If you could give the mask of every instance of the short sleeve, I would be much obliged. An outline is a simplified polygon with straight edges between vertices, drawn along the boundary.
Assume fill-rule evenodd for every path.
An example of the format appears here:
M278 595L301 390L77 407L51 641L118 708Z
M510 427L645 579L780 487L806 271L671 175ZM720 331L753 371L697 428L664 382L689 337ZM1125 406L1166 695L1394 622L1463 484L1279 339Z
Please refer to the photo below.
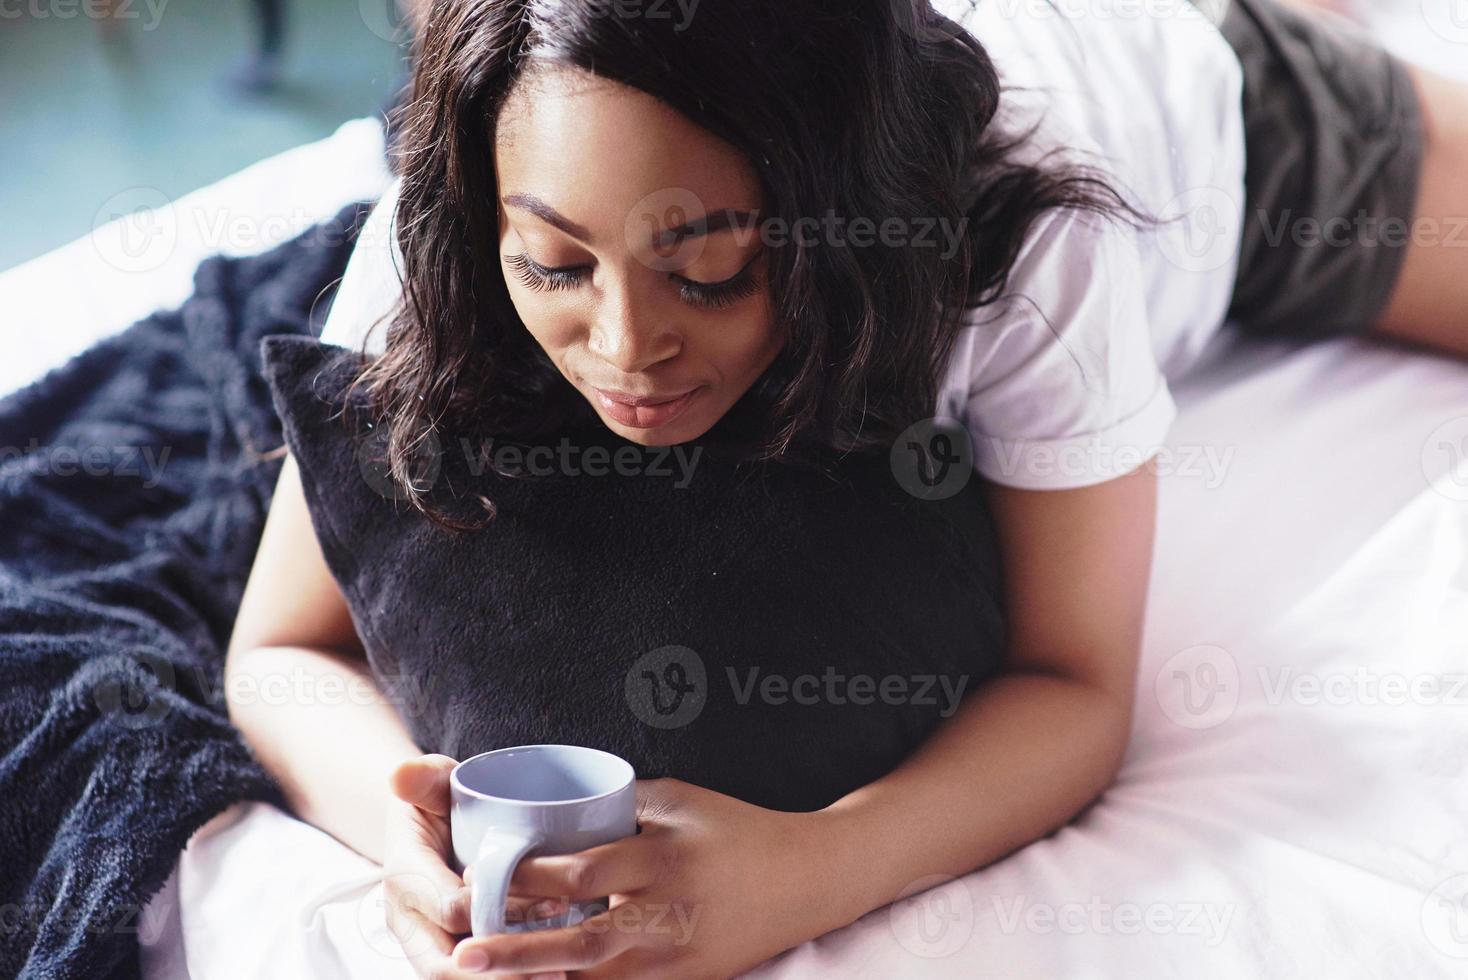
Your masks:
M971 435L976 470L991 482L1024 489L1064 489L1093 485L1134 470L1160 450L1177 411L1153 349L1139 249L1133 231L1120 221L1072 209L1054 209L1037 221L1016 259L1004 298L966 313L940 388L938 414L959 419Z
M384 350L388 316L402 293L401 254L396 238L394 218L401 178L395 178L370 213L360 232L322 329L320 341L371 354L379 354Z

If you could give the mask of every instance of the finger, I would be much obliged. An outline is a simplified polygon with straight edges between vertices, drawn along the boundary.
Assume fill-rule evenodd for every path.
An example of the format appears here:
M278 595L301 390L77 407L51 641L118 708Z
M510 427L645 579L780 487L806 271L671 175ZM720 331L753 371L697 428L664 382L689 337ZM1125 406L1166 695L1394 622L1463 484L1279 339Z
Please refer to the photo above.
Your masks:
M395 795L405 801L441 817L449 816L451 800L449 774L457 764L456 760L442 754L430 754L405 761L394 770L390 778L390 786Z
M398 940L406 957L419 977L435 976L447 967L453 969L452 958L455 938L416 912L399 910L389 912L387 919L389 929Z
M384 877L385 895L392 906L406 914L418 914L438 928L456 936L470 931L469 916L471 892L461 879L434 854L426 853L421 858L397 862L392 872Z
M468 932L470 891L463 879L447 862L447 833L438 833L438 825L448 823L409 804L395 802L391 805L400 809L399 819L389 819L386 857L383 876L385 895L392 904L419 913L450 933Z
M489 972L534 973L588 969L611 960L637 945L642 934L640 930L618 929L613 921L614 910L590 918L575 926L558 929L496 935L466 939L454 950L453 961L458 968L479 973Z
M666 854L667 840L656 835L642 834L570 854L532 857L522 860L513 874L510 888L516 895L562 897L572 900L589 900L642 890L655 884L668 861Z
M562 898L556 897L524 896L512 895L506 899L505 920L506 924L517 924L544 920L568 912L569 902ZM462 934L470 931L467 911L472 893L472 866L464 874L465 915L462 925L449 926L450 931Z
M512 896L506 901L505 922L509 924L517 924L540 921L565 913L570 906L566 900L559 898L526 897Z
M438 980L487 980L484 973L465 971L453 961L454 938L420 917L409 914L394 921L390 919L389 926L402 945L407 959L418 976ZM563 972L532 975L518 974L496 974L493 980L566 980Z

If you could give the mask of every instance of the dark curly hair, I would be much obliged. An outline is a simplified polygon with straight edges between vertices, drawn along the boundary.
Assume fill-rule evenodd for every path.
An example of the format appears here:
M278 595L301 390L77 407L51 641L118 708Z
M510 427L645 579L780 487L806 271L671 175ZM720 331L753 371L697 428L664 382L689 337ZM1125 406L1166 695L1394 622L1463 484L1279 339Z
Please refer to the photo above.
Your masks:
M493 502L481 497L478 522L450 515L413 478L424 442L464 433L532 441L591 411L544 354L515 313L499 263L494 150L497 113L520 74L533 65L573 66L651 94L747 155L760 179L768 206L759 215L791 227L801 216L836 215L929 220L962 232L953 254L925 247L772 248L768 276L776 316L789 337L781 353L739 408L751 418L750 458L784 461L825 448L843 452L885 448L909 424L931 415L962 311L998 300L1028 230L1048 209L1073 208L1111 217L1142 217L1097 171L1068 162L1019 163L1013 152L1030 134L999 132L1000 81L988 53L971 33L918 0L702 0L691 20L619 15L612 0L435 0L415 46L411 90L400 108L397 161L402 183L396 217L405 291L388 324L385 352L366 363L352 387L364 390L386 450L385 466L405 501L443 527L470 528L494 517Z

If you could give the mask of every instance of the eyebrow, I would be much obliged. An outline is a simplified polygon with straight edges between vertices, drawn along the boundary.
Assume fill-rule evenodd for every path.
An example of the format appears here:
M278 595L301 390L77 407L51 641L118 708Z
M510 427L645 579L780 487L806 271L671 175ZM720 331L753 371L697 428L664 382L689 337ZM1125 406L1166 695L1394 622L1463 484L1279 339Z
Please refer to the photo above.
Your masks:
M581 241L589 243L591 235L585 227L567 218L541 199L529 194L513 193L504 196L503 200L506 205L513 206L529 212L542 220Z
M748 228L754 219L754 214L744 210L723 209L714 211L658 233L656 244L664 247L688 239L710 234L733 227ZM549 204L534 195L522 193L513 193L503 196L503 203L528 212L582 242L590 243L592 237L588 229L561 214Z
M754 214L747 211L731 209L722 209L710 212L700 217L661 232L657 237L657 246L664 247L675 245L687 239L703 236L727 229L736 227L742 230L748 229L754 221Z

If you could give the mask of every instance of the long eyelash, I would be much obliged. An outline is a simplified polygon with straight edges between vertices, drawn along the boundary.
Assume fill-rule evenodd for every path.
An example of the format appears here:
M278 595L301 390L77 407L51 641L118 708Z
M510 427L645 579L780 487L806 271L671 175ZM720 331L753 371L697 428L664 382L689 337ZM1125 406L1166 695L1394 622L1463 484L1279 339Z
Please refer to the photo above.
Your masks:
M712 309L728 307L758 291L761 282L753 271L753 259L742 270L729 279L715 284L702 284L673 277L679 284L680 298L691 305ZM507 256L507 263L514 271L518 280L528 288L538 291L555 291L573 288L581 283L584 275L583 270L549 269L530 259L527 252Z
M680 285L680 297L690 304L707 308L720 308L729 306L755 293L759 287L759 279L751 272L746 272L724 282L713 286L684 283Z
M720 308L729 306L757 292L761 283L753 268L756 256L731 278L717 284L702 284L680 279L680 297L689 304L708 308Z
M507 262L515 272L518 279L528 288L539 291L552 291L572 288L581 282L582 272L578 270L547 269L530 259L527 253L520 253L508 257Z

